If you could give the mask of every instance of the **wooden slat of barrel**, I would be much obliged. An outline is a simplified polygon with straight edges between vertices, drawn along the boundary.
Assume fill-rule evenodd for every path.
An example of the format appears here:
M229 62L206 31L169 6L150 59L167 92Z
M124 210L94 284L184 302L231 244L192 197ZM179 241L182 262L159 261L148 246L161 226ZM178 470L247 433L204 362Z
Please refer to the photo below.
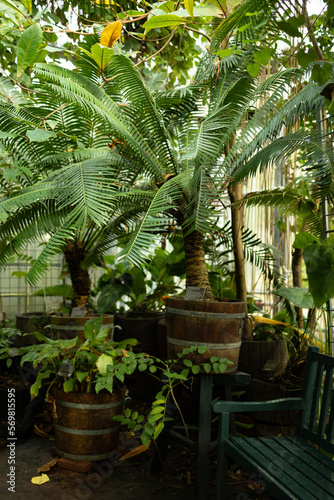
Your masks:
M81 393L65 393L61 391L56 391L56 398L57 420L55 426L55 440L56 450L59 455L72 460L83 461L90 461L107 459L112 451L117 448L118 442L120 425L116 422L112 420L113 417L123 412L124 398L124 391L116 391L112 394L108 393L91 394Z
M208 347L207 351L202 355L192 353L191 358L194 363L208 362L211 356L230 359L235 365L228 365L227 371L233 371L237 369L244 320L247 314L247 304L241 301L196 301L179 298L167 298L167 335L168 357L174 359L184 348L194 345L204 345Z

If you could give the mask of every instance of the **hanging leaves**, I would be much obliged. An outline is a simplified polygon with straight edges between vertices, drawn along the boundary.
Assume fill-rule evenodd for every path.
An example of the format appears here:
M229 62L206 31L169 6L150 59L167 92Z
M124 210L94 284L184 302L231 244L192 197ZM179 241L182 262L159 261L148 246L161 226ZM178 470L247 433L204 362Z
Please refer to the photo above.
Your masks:
M113 22L104 28L101 34L100 43L102 45L111 48L120 37L121 36L122 28L122 22L121 20Z
M34 24L28 28L22 33L18 42L17 49L17 81L24 71L34 60L42 42L42 38L43 34L40 25Z

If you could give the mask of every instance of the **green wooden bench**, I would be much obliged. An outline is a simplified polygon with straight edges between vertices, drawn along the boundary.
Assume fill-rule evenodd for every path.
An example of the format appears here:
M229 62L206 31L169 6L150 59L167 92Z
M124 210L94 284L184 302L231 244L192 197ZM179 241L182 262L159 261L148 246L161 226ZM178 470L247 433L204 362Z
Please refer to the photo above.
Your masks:
M218 464L217 475L217 499L228 499L227 480L229 458L233 459L263 487L263 492L271 495L278 500L334 500L334 462L330 455L334 456L334 408L333 383L334 357L318 353L318 347L309 347L301 397L283 399L261 402L240 402L218 401L213 403L213 410L219 414ZM230 412L273 411L275 410L301 410L296 435L287 437L280 436L274 437L247 438L229 436Z

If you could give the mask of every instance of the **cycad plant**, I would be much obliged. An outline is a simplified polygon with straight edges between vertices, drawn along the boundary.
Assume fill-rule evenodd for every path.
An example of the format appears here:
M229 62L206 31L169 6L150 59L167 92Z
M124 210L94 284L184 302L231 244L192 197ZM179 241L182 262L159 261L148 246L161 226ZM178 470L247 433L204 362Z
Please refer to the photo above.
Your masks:
M67 264L73 287L73 306L87 306L91 288L89 272L89 266L107 252L117 238L117 222L103 214L103 207L113 207L112 195L121 181L123 173L117 159L112 163L113 154L108 146L109 137L105 134L98 116L91 114L82 114L78 105L67 103L56 97L37 93L33 100L20 95L3 79L3 89L7 98L0 103L2 155L3 164L1 187L2 200L7 208L2 214L1 235L1 267L5 265L11 255L21 252L28 243L39 243L49 239L28 276L28 281L35 284L54 255L62 251ZM127 169L126 177L129 182L136 176L137 166L133 165L130 178Z
M197 74L189 86L168 92L152 92L128 56L115 49L100 67L85 53L86 60L94 68L89 76L53 65L41 64L36 66L35 73L39 80L35 88L46 100L55 99L58 104L57 113L73 105L77 124L82 120L97 120L104 137L108 138L109 147L104 147L102 157L88 158L77 139L75 152L64 151L61 155L75 157L77 162L65 162L47 171L46 177L0 201L1 235L14 233L19 245L33 226L50 233L50 239L28 274L28 281L35 282L55 253L78 240L93 226L102 230L101 243L94 252L95 259L117 234L125 233L128 241L122 251L123 257L138 265L147 255L156 239L176 226L182 228L186 263L186 284L207 288L206 298L213 299L205 259L203 235L213 233L225 208L224 192L265 166L271 159L288 155L313 140L301 133L279 139L283 123L291 127L300 116L320 108L324 102L317 85L310 84L289 99L289 92L303 76L298 70L292 69L278 72L262 83L245 72L242 58L234 56L213 65L204 58ZM2 104L2 112L16 122L11 104ZM2 266L10 254L11 240L8 244L1 261ZM33 207L37 211L34 221L25 222ZM48 120L43 120L43 132L52 130ZM56 136L49 139L51 145L62 138L55 129ZM5 138L7 148L15 138ZM55 155L45 159L53 164ZM34 119L34 128L42 128ZM53 218L48 217L51 206ZM97 147L92 154L100 154Z

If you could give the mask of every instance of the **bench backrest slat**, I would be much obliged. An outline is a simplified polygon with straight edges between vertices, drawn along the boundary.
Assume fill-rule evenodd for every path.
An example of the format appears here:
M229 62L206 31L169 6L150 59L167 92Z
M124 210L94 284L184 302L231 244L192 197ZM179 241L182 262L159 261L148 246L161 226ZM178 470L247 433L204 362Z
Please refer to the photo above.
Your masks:
M326 437L326 427L328 420L328 416L330 408L331 397L332 393L333 377L333 367L328 367L326 371L325 381L323 388L322 401L320 415L318 427L318 435L324 438Z
M311 431L314 432L316 431L318 418L319 406L319 402L321 395L321 390L323 378L324 368L324 363L318 363L317 366L316 375L314 385L312 398L311 405L311 409L310 418L308 426Z
M302 398L304 398L304 409L297 432L305 438L311 440L316 444L328 451L334 451L333 443L334 433L334 407L333 386L334 358L328 355L320 354L316 347L309 348L305 369L305 374L302 392Z

